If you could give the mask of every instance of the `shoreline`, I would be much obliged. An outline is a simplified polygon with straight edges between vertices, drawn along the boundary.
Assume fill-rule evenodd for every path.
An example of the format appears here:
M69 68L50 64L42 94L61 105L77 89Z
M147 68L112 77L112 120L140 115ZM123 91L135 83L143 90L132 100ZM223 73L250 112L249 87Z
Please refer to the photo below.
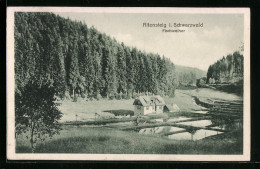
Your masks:
M97 125L93 122L81 123L88 124L88 123L93 125L63 125L63 130L61 131L61 135L57 135L52 139L45 142L39 142L37 145L36 152L41 153L69 153L73 152L90 153L120 153L124 154L128 153L135 154L183 154L187 153L192 154L241 154L242 147L240 135L241 135L240 131L234 132L230 134L229 132L222 134L211 136L194 141L192 140L186 140L170 139L167 137L159 137L155 135L143 135L133 130L122 130L122 128L128 129L126 128L130 126L116 126L103 124L97 121ZM192 120L198 118L206 117L208 114L200 114L192 113L192 111L201 109L201 106L196 104L192 97L192 96L185 94L178 90L177 89L175 98L165 98L175 103L180 107L181 111L175 114L171 113L169 117L179 117L183 116L192 118ZM17 153L30 152L30 147L24 136L18 136L16 149ZM72 142L85 148L79 149L75 147L71 147L70 142ZM131 121L133 117L121 119L122 122ZM159 145L159 147L150 147L147 143L148 139L152 145ZM112 147L124 147L124 149L117 150ZM205 147L210 147L210 151L205 152ZM113 102L124 102L121 100L116 100ZM150 124L152 125L147 125L148 128L156 125ZM96 101L96 103L104 103L101 101ZM91 143L91 147L85 146ZM169 123L162 124L161 125L163 126ZM185 127L185 126L179 125L179 127ZM69 147L68 149L64 149L64 147ZM188 114L183 112L186 110ZM80 105L73 105L78 107ZM190 129L195 128L191 126ZM131 103L131 100L127 101ZM74 101L73 104L77 104ZM79 112L82 109L78 109ZM75 113L71 116L72 118ZM139 144L142 145L140 148ZM199 130L198 126L197 130Z

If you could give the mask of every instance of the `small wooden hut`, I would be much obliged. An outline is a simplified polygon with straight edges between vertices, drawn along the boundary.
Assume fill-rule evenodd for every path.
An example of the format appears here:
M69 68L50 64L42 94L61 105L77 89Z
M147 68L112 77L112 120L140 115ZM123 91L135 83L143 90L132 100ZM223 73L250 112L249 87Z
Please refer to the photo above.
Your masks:
M136 99L135 99L133 104L135 107L135 112L134 110L135 115L139 115L156 114L163 113L163 108L164 110L165 103L164 99L160 96L158 95L154 95L156 96L140 96Z

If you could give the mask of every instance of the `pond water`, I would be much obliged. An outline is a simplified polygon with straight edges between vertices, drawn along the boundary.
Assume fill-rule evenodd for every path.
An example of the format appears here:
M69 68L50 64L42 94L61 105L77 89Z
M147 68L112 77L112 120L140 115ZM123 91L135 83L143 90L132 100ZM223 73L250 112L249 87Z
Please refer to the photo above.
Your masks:
M224 132L220 132L211 130L207 130L201 129L202 130L197 130L194 135L190 134L192 133L186 132L175 134L169 135L168 137L169 139L178 140L198 140L214 135L221 134Z
M151 127L139 129L138 133L144 135L153 135L156 137L166 137L173 140L199 140L207 137L224 133L224 131L228 131L238 129L243 127L243 122L239 120L237 116L236 118L232 117L215 115L211 115L211 119L192 121L192 117L181 116L179 117L170 117L169 119L163 118L153 119L152 118L150 122L157 124L158 123L167 123L176 122L176 124L182 124L185 128L170 126L165 126L155 127ZM201 88L202 89L190 90L182 90L181 92L191 95L199 97L205 97L218 99L233 100L242 100L241 97L234 94L231 94L211 89ZM130 122L123 122L121 123L113 124L109 126L134 126L137 124ZM192 111L195 113L204 114L208 114L208 109L201 107L202 108ZM193 97L193 101L192 104L196 104ZM185 126L192 126L190 128ZM177 121L184 121L185 122L179 122ZM206 129L203 127L209 127Z
M167 119L165 118L153 119L149 121L153 122L175 122L183 120L187 120L192 119L187 117L181 116L179 117L172 117Z
M167 126L160 126L162 127L147 128L141 129L138 134L149 135L166 136L170 139L177 140L199 140L213 135L222 134L223 132L218 131L201 129L193 131L193 134L192 134L184 129L183 128ZM172 132L177 132L173 134L171 134ZM170 134L169 136L167 133L171 133Z
M173 132L185 130L182 128L177 127L165 126L159 126L161 127L146 128L140 130L139 133L142 134L165 134L169 132Z
M230 131L231 130L241 129L242 127L242 121L238 121L236 122L232 122L226 123L216 124L216 126L210 128L214 129L218 129Z
M223 117L219 118L215 117L214 120L200 120L194 121L180 122L175 124L181 124L186 126L201 127L210 127L207 129L203 129L195 128L190 130L189 128L185 129L185 128L169 126L152 127L148 128L144 128L139 130L139 134L149 135L160 136L165 136L169 138L169 139L178 140L199 140L209 136L216 135L224 133L224 131L228 131L242 128L242 121L235 121L233 118L232 120L228 119L224 119ZM190 119L192 118L179 117L181 118L176 118L168 119L171 121L176 121L182 119ZM223 131L215 131L217 130L223 130Z
M197 110L199 111L193 111L193 113L205 114L209 112L207 111Z
M237 129L242 128L244 122L239 121L238 117L232 117L216 115L211 115L211 119L192 121L192 117L181 116L179 117L171 117L168 119L163 118L153 119L149 122L156 123L167 123L176 122L176 124L182 124L185 128L170 126L151 127L139 129L138 133L144 135L153 135L156 137L166 137L173 140L198 140L203 139L207 137L224 133L224 131L229 131ZM203 88L193 90L182 90L181 92L191 95L199 97L203 97L219 99L232 100L242 100L242 98L236 95L211 89ZM208 109L200 106L200 109L197 108L192 112L202 114L208 114ZM195 99L191 97L192 102L189 103L196 105ZM190 128L185 126L192 126ZM185 122L179 122L177 121L184 121ZM206 129L203 127L209 127ZM129 125L131 124L126 124Z
M208 126L212 124L211 120L197 120L199 121L195 121L181 122L176 124L181 124L190 126L199 127L204 127Z

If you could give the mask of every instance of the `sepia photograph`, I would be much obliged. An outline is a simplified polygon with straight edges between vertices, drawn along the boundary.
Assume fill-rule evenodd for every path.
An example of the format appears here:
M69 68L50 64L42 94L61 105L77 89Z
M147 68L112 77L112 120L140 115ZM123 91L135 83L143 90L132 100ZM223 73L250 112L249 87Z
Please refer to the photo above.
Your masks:
M187 161L250 161L250 17L250 10L246 8L106 8L84 7L80 8L64 7L7 7L7 158L11 160L82 160Z

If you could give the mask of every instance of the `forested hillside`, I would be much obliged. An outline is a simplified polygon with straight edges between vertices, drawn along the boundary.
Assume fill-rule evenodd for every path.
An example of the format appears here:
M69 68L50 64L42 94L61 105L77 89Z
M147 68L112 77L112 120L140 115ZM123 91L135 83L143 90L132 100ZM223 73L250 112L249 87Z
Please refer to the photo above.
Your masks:
M176 80L178 83L178 85L194 85L196 84L196 80L203 77L206 77L206 71L201 70L197 68L187 67L185 66L175 65L176 73Z
M243 80L244 62L244 56L238 51L237 51L232 54L230 54L225 57L224 57L213 64L209 66L207 74L207 83L221 83L225 82L228 83L232 83L237 82Z
M29 81L40 85L47 84L55 87L56 91L56 95L63 98L69 94L72 98L79 97L92 97L99 98L100 96L113 98L119 94L129 97L136 93L143 92L147 92L164 95L173 95L176 86L175 75L175 68L172 62L163 56L156 54L146 53L135 48L128 47L105 34L100 32L93 27L88 27L87 24L63 18L57 15L50 13L27 13L17 12L15 16L15 89L18 94L20 90L26 86Z

